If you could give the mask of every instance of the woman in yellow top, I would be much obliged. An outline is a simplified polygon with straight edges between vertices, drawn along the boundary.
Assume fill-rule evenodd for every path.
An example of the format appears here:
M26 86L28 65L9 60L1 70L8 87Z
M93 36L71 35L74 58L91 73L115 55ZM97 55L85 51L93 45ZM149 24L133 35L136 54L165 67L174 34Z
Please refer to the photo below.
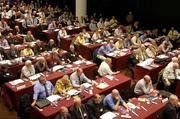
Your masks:
M124 44L122 39L120 38L118 38L118 40L115 44L115 48L118 49L123 49L124 48Z
M61 79L57 80L53 93L54 94L58 94L62 96L66 96L67 92L68 91L72 89L73 87L68 75L64 75Z
M21 56L27 57L32 56L34 56L34 53L32 49L31 50L31 46L28 45L25 49L21 50L21 54L20 52Z

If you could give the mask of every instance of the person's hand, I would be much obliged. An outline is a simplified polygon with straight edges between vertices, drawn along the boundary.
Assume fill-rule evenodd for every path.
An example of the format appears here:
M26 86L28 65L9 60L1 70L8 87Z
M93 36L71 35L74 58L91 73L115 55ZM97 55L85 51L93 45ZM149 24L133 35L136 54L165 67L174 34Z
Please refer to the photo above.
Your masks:
M36 102L35 100L31 105L31 106L35 106Z
M170 86L171 84L167 79L165 83L166 86Z

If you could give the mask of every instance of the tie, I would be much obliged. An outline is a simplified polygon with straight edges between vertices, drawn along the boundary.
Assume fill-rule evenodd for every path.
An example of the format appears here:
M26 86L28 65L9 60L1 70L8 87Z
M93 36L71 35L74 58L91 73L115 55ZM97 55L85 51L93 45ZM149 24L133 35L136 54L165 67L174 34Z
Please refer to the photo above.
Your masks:
M83 82L81 80L80 76L78 76L79 84L80 86Z
M42 85L44 86L45 92L46 97L50 96L48 95L48 91L46 85L47 84Z
M82 119L84 119L84 117L82 113L80 106L78 109L79 109Z

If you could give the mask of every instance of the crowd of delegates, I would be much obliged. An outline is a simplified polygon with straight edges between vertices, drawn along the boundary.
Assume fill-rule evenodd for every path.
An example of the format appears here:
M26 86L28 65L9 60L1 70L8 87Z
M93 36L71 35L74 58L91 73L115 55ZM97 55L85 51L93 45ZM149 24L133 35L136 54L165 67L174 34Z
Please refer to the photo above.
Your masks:
M67 9L63 10L58 7L59 6L54 7L49 4L44 4L32 1L28 4L24 3L23 1L12 4L5 0L1 0L0 9L1 14L0 29L0 61L9 59L10 60L20 57L24 57L25 64L21 70L21 75L17 78L27 79L34 74L46 71L51 71L52 66L67 64L79 60L85 60L82 56L77 53L78 46L87 43L95 43L101 40L102 46L96 49L93 54L93 61L99 65L98 72L97 70L99 76L111 75L119 73L119 71L113 71L111 67L111 59L106 57L108 53L125 48L131 50L132 54L129 59L129 69L133 70L133 66L138 63L144 61L149 58L154 58L160 54L166 54L174 49L177 49L179 45L179 39L180 35L178 31L172 26L168 33L166 29L160 30L156 28L152 30L148 29L142 29L138 21L134 21L133 13L130 11L126 17L127 25L121 25L114 15L110 19L99 16L95 13L91 16L83 16L80 18L75 17L74 14ZM130 110L126 103L122 98L118 90L114 89L110 94L104 96L97 94L85 104L82 104L79 97L74 98L74 105L69 110L65 107L61 107L60 112L56 117L56 119L72 119L98 119L106 110L117 111L120 105L124 106L127 110ZM43 99L53 94L58 94L66 97L68 91L74 88L84 88L83 83L90 83L94 86L94 82L90 79L86 77L81 68L77 68L70 76L65 75L55 83L55 87L50 81L46 81L46 76L41 75L34 87L33 101L32 105L33 107L38 99ZM162 77L163 77L164 89L173 93L174 93L177 78L180 74L179 70L180 56L179 54L177 57L173 57L171 62L164 69ZM144 94L158 94L158 91L152 86L151 76L145 75L142 79L137 82L134 89L134 96L140 96ZM76 35L70 46L70 51L64 55L63 51L60 46L61 38L69 37L66 28L69 27L78 27L86 25L89 29L83 29L80 33ZM178 108L178 97L172 94L169 98L170 102L162 114L165 118L167 114L173 115L167 119L175 118L176 114L176 105ZM60 29L58 32L57 39L50 39L45 43L41 37L42 31L47 29L49 31L53 31L56 29ZM6 70L6 66L0 66L0 78L4 80L4 76L9 75ZM34 36L32 32L28 30L28 26L38 26L38 36ZM31 58L37 56L38 56L37 61L34 63ZM17 49L16 45L21 45L26 48ZM52 55L47 57L42 54L48 52ZM116 40L108 39L111 35L117 38ZM20 25L15 24L17 19L21 20ZM22 34L25 34L22 41ZM5 49L10 46L9 50Z

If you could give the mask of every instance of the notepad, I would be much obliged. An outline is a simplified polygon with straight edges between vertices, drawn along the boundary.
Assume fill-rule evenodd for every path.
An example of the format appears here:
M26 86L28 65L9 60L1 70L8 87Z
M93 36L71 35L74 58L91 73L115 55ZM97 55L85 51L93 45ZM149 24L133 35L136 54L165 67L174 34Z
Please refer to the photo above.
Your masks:
M17 79L13 81L8 82L13 86L15 86L15 85L25 82L21 79Z
M58 95L52 95L46 98L46 99L50 101L51 102L59 101L62 97Z
M100 119L113 119L118 116L114 113L112 112L107 112L100 116Z

